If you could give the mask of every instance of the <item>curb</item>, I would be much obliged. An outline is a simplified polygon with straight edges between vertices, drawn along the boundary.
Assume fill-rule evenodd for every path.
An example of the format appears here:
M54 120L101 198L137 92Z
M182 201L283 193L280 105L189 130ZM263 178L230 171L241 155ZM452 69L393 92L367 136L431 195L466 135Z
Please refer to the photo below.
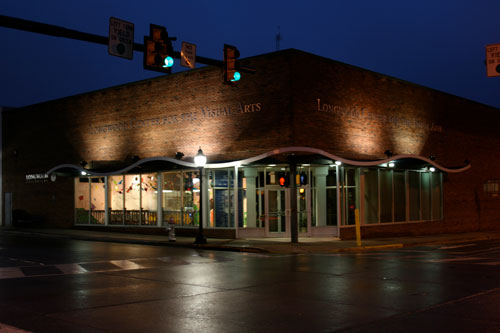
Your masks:
M390 249L400 248L405 247L405 244L401 243L397 243L393 244L373 245L345 248L341 248L328 251L328 253L349 252L359 252L369 250Z
M111 242L129 244L149 245L156 246L167 246L189 248L226 251L256 253L270 253L270 251L256 247L235 247L226 245L208 244L179 243L170 241L161 241L126 238L120 238L97 236L91 236L68 234L47 233L18 230L3 230L0 232L16 235L20 235L32 237L43 237L50 238L69 239L89 241L107 242Z

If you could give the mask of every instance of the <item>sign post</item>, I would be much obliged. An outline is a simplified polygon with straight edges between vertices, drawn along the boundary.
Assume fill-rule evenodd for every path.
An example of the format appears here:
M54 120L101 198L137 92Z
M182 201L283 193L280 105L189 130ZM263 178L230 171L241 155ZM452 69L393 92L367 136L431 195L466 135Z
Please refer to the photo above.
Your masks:
M500 76L500 44L492 44L486 46L486 56L487 76L489 77Z
M132 60L133 56L134 44L134 24L129 22L124 21L116 18L110 17L109 29L108 48L108 54Z

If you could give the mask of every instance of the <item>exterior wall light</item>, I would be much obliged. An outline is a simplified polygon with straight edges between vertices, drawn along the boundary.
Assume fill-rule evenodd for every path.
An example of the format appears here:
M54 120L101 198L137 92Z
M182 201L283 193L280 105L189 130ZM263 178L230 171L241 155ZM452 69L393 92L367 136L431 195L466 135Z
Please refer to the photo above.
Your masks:
M201 147L200 147L197 154L194 158L194 162L197 167L202 168L206 165L207 159L202 150ZM201 178L201 175L200 176Z
M389 162L388 165L391 169L392 168L395 166L395 163L393 162Z
M430 167L429 170L431 172L435 172L435 168L434 167Z
M84 176L88 175L87 174L85 171L81 171L81 175Z
M339 166L343 164L342 163L341 161L335 161L335 165Z

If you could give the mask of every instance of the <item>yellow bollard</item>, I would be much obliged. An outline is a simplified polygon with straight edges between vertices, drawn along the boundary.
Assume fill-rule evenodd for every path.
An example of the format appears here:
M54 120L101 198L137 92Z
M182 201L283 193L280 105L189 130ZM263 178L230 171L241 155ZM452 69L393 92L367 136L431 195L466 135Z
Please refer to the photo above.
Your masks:
M356 238L357 246L361 246L361 235L360 228L359 213L359 209L355 209L355 220Z

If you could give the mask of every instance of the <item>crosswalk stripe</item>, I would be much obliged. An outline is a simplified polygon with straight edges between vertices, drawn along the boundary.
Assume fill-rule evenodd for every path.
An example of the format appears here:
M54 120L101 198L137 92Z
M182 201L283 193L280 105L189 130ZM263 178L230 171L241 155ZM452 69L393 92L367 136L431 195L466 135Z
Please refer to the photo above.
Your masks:
M173 257L160 257L158 258L137 258L129 260L117 260L93 262L87 262L51 265L34 265L13 267L0 267L0 280L5 279L31 277L51 275L62 275L83 274L97 272L107 272L125 270L137 270L165 266L165 262L171 265L181 265L197 263L206 263L216 261L216 259L200 257L196 257L189 261L179 260ZM48 268L50 266L51 270L44 270L38 268ZM148 264L141 265L141 261ZM154 262L155 260L159 262L156 265ZM23 272L28 271L29 273Z
M145 267L135 263L129 260L114 260L109 262L125 270L144 269Z
M59 269L65 274L80 274L85 273L88 271L86 269L82 267L78 264L61 264L57 265L54 265Z

